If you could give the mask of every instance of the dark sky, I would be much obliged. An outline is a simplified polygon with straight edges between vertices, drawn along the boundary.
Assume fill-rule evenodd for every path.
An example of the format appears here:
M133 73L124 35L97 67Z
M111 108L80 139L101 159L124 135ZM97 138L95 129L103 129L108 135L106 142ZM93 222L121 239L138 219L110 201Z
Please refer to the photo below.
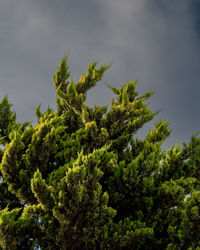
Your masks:
M200 114L199 110L200 104L200 71L199 67L200 53L200 0L87 0L20 0L16 1L10 0L0 0L0 98L7 94L13 104L19 121L34 120L34 110L40 102L44 111L48 105L55 108L56 99L52 79L61 58L70 49L69 65L74 80L78 80L81 73L85 72L89 63L97 60L101 63L114 62L112 67L105 73L104 80L117 88L125 81L139 79L137 89L141 94L150 91L156 92L149 101L152 111L162 110L155 120L168 120L173 131L166 143L167 146L189 140L191 135L200 130ZM89 92L88 101L90 105L102 105L109 104L112 93L100 82L97 87ZM152 127L152 123L144 129Z

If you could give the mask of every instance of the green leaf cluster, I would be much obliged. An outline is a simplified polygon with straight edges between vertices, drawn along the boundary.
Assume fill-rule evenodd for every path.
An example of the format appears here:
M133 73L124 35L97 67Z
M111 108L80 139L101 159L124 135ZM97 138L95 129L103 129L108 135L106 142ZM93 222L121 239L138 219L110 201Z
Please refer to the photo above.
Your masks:
M36 110L38 122L35 126L28 122L21 124L16 122L16 115L12 110L8 98L4 97L0 105L0 161L0 245L2 249L154 249L200 249L200 138L196 135L192 136L189 144L184 143L183 147L175 146L167 150L162 150L162 144L170 134L168 122L164 121L155 122L155 128L147 131L145 139L137 139L137 132L141 127L154 118L156 114L150 110L146 100L154 93L150 92L140 96L136 89L136 81L130 81L125 83L118 89L106 84L114 94L116 98L111 99L111 106L98 107L100 106L89 107L86 103L88 91L102 80L104 72L112 65L101 65L99 68L96 62L89 65L87 72L81 75L80 80L76 83L70 77L69 67L67 63L67 56L64 56L53 79L57 95L57 110L47 109L43 114L40 110L40 104Z

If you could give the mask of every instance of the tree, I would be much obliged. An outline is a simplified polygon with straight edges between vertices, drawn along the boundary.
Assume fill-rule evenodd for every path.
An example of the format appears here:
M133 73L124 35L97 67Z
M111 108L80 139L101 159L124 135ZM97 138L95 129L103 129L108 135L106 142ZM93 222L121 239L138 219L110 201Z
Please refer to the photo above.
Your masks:
M0 104L0 140L1 144L0 157L1 161L0 204L0 244L3 249L154 249L197 249L200 243L200 140L197 135L191 137L191 141L188 145L184 143L182 148L177 146L165 151L161 147L163 142L170 134L167 121L160 121L155 123L155 128L149 131L143 140L136 137L136 133L144 124L153 119L157 113L152 113L145 101L151 96L152 92L139 96L135 88L136 81L127 82L118 89L106 84L117 97L111 100L110 110L107 106L102 107L96 106L92 108L85 104L88 90L96 85L110 65L102 65L97 69L97 62L89 65L87 73L82 75L80 79L76 84L71 80L66 55L62 60L56 74L53 77L57 95L57 111L48 108L43 114L39 105L36 111L38 122L35 126L28 122L21 124L16 122L16 114L11 110L11 106L6 96Z

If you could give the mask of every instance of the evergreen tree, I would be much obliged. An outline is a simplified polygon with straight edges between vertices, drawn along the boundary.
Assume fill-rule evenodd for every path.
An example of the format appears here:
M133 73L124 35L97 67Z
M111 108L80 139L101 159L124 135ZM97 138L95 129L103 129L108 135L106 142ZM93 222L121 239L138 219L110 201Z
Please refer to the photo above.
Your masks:
M57 110L53 111L49 107L43 114L40 110L40 106L35 110L39 122L34 126L30 123L16 123L16 114L11 110L11 106L6 96L0 104L0 141L1 145L0 154L1 163L0 168L0 244L2 249L143 249L199 249L200 240L200 140L197 135L192 136L190 144L184 144L182 148L177 146L165 151L161 147L163 142L170 134L167 121L155 122L155 128L149 131L143 140L136 137L137 131L146 123L153 119L156 114L151 111L145 101L151 96L151 92L140 97L135 89L136 81L127 82L118 89L106 84L117 97L111 100L111 108L95 106L92 108L86 105L87 92L99 82L110 65L102 65L97 69L97 62L89 65L87 73L82 75L76 85L70 76L66 55L62 60L56 74L53 77L57 95Z

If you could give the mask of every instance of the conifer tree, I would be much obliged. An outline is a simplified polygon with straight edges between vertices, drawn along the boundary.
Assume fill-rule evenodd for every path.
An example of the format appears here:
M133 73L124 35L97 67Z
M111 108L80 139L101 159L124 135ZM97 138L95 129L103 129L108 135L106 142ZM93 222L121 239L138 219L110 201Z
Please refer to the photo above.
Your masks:
M62 60L53 78L57 96L57 111L48 108L43 114L39 105L36 111L38 122L35 126L28 122L21 124L16 122L16 115L11 109L11 105L5 96L0 105L0 141L1 145L0 154L0 245L2 249L143 249L199 249L200 240L200 140L197 135L191 137L191 141L188 145L184 143L183 147L175 146L168 150L162 150L162 143L170 134L167 121L160 121L155 123L155 128L147 131L145 139L137 139L137 132L146 123L153 119L157 113L152 113L145 101L151 96L152 91L140 97L136 89L136 81L128 81L118 89L106 84L117 98L111 99L111 107L89 107L86 103L88 90L95 86L102 78L104 73L111 65L102 65L98 68L96 63L89 65L87 73L82 75L77 83L71 79L66 55Z

